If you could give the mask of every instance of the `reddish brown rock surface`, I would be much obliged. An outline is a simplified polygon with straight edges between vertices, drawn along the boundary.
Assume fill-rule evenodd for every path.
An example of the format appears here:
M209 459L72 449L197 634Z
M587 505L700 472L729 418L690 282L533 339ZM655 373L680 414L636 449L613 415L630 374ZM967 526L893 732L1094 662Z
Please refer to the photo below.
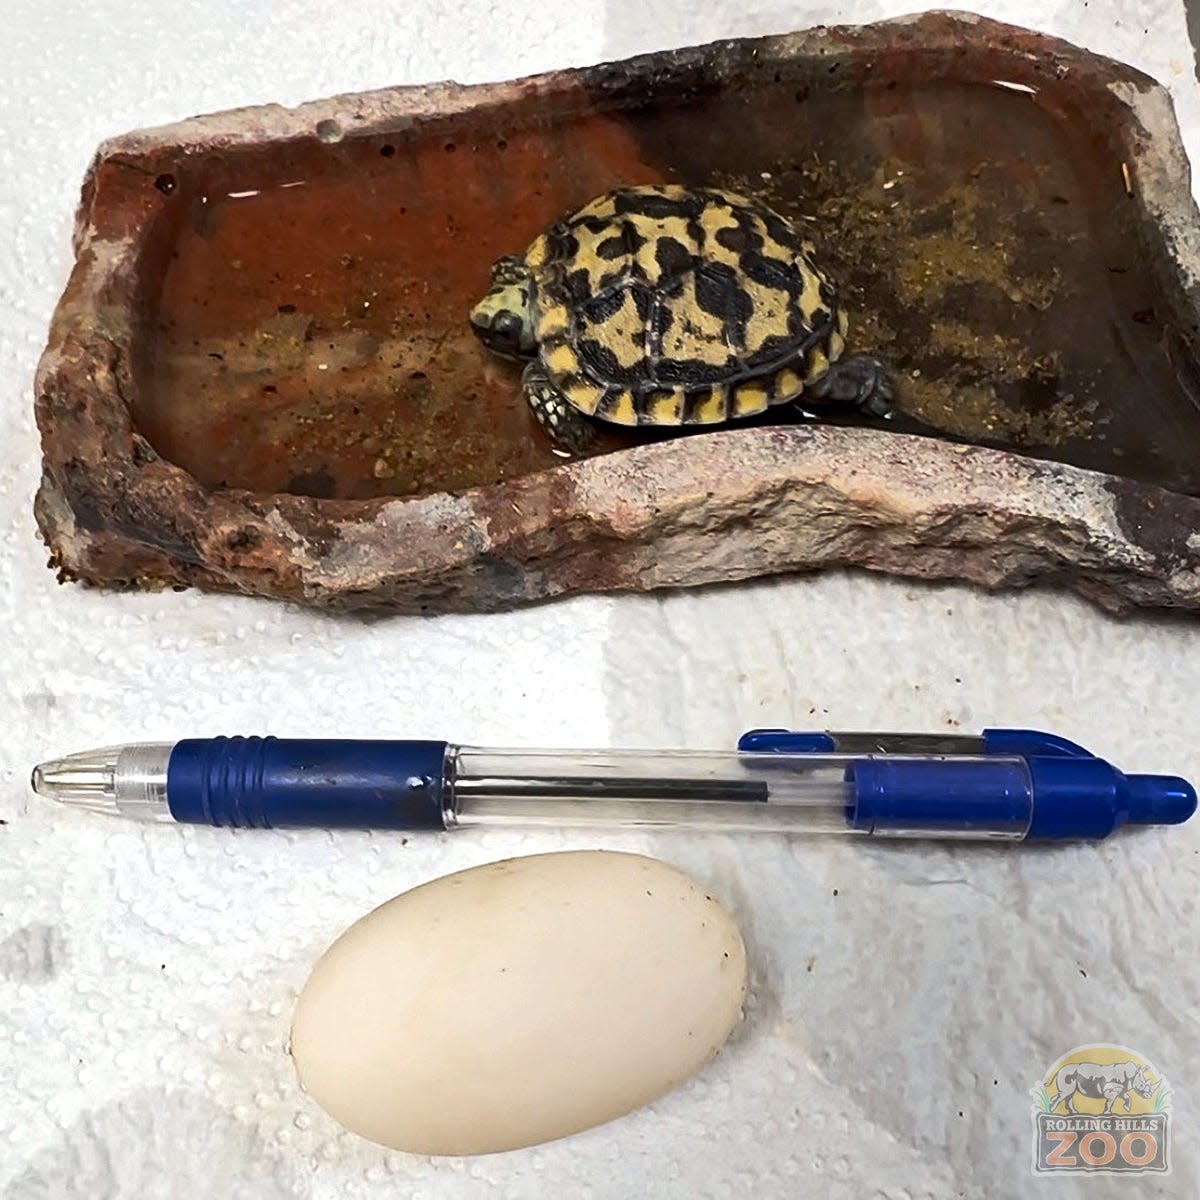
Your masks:
M843 565L995 586L1066 584L1111 609L1200 606L1200 416L1194 404L1198 229L1185 162L1166 92L1136 72L1036 35L973 18L941 15L712 47L498 86L400 89L286 109L241 110L123 137L101 148L83 188L73 274L57 311L36 388L45 462L37 519L63 577L108 586L195 586L273 596L326 607L481 611L580 590L647 589ZM862 428L786 426L735 429L640 445L609 436L590 460L562 463L527 418L513 372L488 359L466 331L465 313L496 254L518 250L548 218L614 183L653 179L733 183L814 224L853 306L855 347L879 350L897 369L905 406L971 446Z

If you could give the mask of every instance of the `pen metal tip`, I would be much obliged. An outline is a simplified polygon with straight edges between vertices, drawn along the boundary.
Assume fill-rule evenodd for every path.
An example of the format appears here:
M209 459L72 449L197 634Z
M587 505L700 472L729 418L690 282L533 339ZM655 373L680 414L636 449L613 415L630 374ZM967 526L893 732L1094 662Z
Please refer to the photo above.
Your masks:
M166 768L171 746L158 744L138 744L80 752L43 762L34 767L31 774L31 788L39 796L68 806L111 815L129 816L144 819L166 819L169 815L166 803Z
M103 811L115 811L115 774L119 749L82 752L43 762L32 768L31 787L38 796L58 802Z

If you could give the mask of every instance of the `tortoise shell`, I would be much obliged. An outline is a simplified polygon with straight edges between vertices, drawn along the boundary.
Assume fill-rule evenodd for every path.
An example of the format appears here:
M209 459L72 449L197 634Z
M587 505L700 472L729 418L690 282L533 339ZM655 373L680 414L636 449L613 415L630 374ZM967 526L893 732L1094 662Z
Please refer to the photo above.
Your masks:
M750 416L795 399L807 383L819 378L843 352L846 323L833 287L813 262L812 250L790 222L760 203L720 190L663 185L620 189L604 195L546 229L524 256L532 280L535 335L548 376L569 403L584 414L622 425L710 424Z

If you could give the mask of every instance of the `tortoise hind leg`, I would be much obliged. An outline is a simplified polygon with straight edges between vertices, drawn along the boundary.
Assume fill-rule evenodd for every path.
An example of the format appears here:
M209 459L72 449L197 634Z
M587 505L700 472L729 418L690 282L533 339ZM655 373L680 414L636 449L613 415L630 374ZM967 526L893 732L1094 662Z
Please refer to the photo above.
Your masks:
M894 390L886 367L878 360L868 356L854 356L834 363L820 378L806 386L804 396L824 405L864 412L886 419L894 413Z
M580 454L590 449L597 439L596 430L587 417L580 413L553 384L540 360L535 359L528 364L523 374L523 387L527 401L536 418L553 442L572 453Z

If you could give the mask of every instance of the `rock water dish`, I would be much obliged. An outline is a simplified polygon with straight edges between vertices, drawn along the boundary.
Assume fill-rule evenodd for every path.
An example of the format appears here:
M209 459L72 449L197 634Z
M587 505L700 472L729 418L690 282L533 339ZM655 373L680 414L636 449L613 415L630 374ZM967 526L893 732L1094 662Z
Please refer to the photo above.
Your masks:
M707 46L499 85L400 88L298 107L243 110L120 137L101 148L86 180L76 233L77 262L55 316L36 391L44 461L37 516L61 577L115 587L193 586L265 595L320 607L422 612L491 610L574 591L649 589L851 564L903 575L1015 587L1042 581L1071 587L1108 608L1200 608L1200 373L1195 370L1199 228L1169 94L1146 75L1048 37L964 15L930 13L896 21ZM722 189L766 206L811 236L850 313L853 350L887 363L901 409L954 442L861 427L796 422L783 404L724 428L667 427L668 441L606 423L586 456L563 462L527 408L519 369L479 346L468 322L496 260L527 247L548 224L609 191L636 183Z

